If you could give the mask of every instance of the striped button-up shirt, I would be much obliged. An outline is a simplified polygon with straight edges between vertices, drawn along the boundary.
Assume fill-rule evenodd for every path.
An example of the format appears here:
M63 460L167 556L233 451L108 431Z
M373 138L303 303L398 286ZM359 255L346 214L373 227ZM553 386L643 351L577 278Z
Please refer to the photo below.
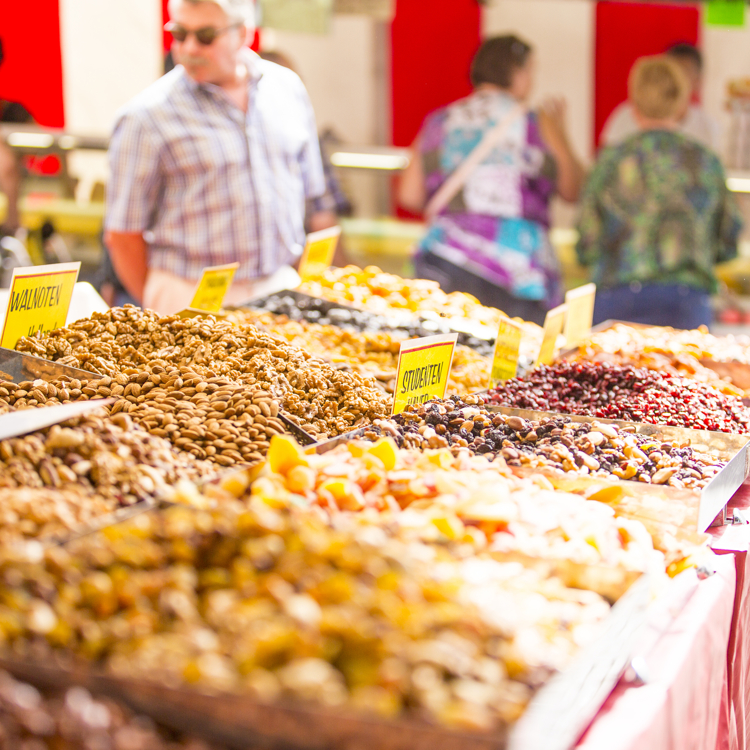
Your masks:
M237 280L247 281L270 274L299 255L303 247L305 200L324 194L325 185L314 115L305 89L297 74L243 49L242 60L249 70L247 114L238 108L218 86L193 82L180 65L150 86L119 112L110 145L111 176L108 184L106 229L116 232L142 232L149 248L148 266L189 279L199 279L203 267L239 261Z

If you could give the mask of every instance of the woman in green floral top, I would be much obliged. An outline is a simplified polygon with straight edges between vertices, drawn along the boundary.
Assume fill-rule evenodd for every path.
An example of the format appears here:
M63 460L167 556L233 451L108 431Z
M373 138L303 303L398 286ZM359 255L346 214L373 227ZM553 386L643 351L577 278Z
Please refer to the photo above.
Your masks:
M593 267L593 280L598 284L594 323L610 318L681 328L693 328L711 323L710 294L716 291L715 264L736 257L741 222L732 196L727 190L724 170L716 155L697 142L675 131L689 101L689 83L676 62L664 56L638 60L631 73L629 84L630 97L641 131L617 146L603 150L584 190L579 228L580 238L577 250L580 262Z

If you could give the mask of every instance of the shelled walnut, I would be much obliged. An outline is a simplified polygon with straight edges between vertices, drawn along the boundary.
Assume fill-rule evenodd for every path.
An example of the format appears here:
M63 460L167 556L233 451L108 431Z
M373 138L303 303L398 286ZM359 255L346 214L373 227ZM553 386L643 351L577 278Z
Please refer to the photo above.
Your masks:
M383 384L388 393L393 394L401 342L410 338L406 332L374 331L356 331L329 324L323 325L303 320L291 320L285 316L245 309L229 312L228 319L237 324L253 324L283 338L292 344L339 367L346 366L363 375L373 377ZM467 346L458 344L455 349L447 389L448 394L467 394L486 388L491 369L491 357L482 356Z
M221 378L240 386L249 387L268 393L303 428L322 437L340 434L390 412L390 400L372 379L350 372L344 372L252 326L236 326L212 317L183 319L176 316L160 317L152 312L129 306L101 313L54 331L44 338L22 338L17 346L18 350L108 376L125 389L126 383L116 381L155 366L168 370L189 370L191 380Z

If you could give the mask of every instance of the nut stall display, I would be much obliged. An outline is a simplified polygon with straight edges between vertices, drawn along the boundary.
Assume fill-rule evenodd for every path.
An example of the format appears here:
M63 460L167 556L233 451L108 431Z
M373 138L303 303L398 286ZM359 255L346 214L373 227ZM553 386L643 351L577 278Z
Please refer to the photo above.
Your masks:
M411 337L405 332L347 330L336 325L313 323L302 320L291 320L284 316L244 309L232 311L228 316L229 320L241 324L251 324L283 337L292 345L330 362L337 367L345 366L365 376L372 376L382 383L388 393L394 393L400 344ZM491 350L488 356L483 356L467 346L456 344L447 389L448 393L469 394L485 388L489 380L491 369Z
M154 716L160 700L179 727L189 705L216 730L208 739L229 742L221 726L248 741L309 747L333 738L338 724L360 743L399 748L426 743L425 731L438 731L448 747L512 747L513 728L552 679L562 678L608 630L619 610L633 628L644 610L621 609L637 591L660 591L674 575L712 560L700 534L666 535L624 501L596 497L601 479L648 486L649 491L701 492L725 466L715 455L668 437L658 440L628 427L553 415L537 419L494 413L483 401L500 402L504 393L530 393L532 408L607 408L634 422L692 414L693 426L744 433L750 416L741 403L704 385L647 371L580 364L535 370L528 390L513 380L485 395L472 395L488 381L488 358L458 347L451 386L462 396L413 407L394 417L382 384L393 378L402 331L364 331L265 312L231 311L226 319L166 317L128 305L19 342L18 351L91 373L0 382L0 409L19 410L102 397L115 399L109 410L0 443L0 660L33 675L44 666L71 684L105 684L132 697L154 696L154 706L134 701ZM434 285L352 268L328 272L305 288L367 308L468 317L495 330L503 313L481 306L468 295L443 295ZM286 434L285 414L319 441L339 437L346 445L303 449ZM627 661L628 639L610 639L606 685L613 685ZM562 491L547 471L591 481L589 494ZM126 520L107 515L120 506L157 504ZM673 400L671 410L646 408L662 387ZM601 393L603 383L618 396L598 405L588 391ZM558 704L561 712L586 721L587 713ZM54 711L47 736L56 744ZM347 439L354 430L370 442Z
M100 412L67 421L43 430L0 441L0 538L5 544L21 539L51 540L67 538L108 517L119 509L140 505L171 496L175 482L186 479L197 480L211 477L217 471L215 466L176 449L166 440L152 435L132 422L127 415L108 416L103 407Z
M250 389L272 409L272 402L312 435L323 438L343 433L374 418L385 416L390 410L389 399L373 380L352 372L343 372L278 338L249 325L237 326L210 316L184 319L177 316L160 317L156 313L125 305L51 332L47 337L20 339L17 350L113 378L116 385L96 386L110 389L110 395L119 396L118 406L128 413L147 413L159 419L148 406L152 400L157 411L176 412L179 406L195 411L196 401L207 400L208 412L188 415L188 421L196 425L212 419L220 419L235 407L232 402L246 403L248 408L242 416L265 430L267 417L247 404ZM227 399L216 399L214 404L200 393L211 392L227 388ZM247 453L264 452L266 440L262 439ZM222 449L221 454L232 460L218 462L227 464L236 462L236 457ZM151 429L167 429L162 422ZM196 438L189 434L186 441L196 443ZM203 388L204 381L217 388Z
M726 465L714 457L673 440L661 439L628 431L612 424L571 422L570 417L562 416L531 420L518 416L493 413L481 404L481 397L469 396L464 400L457 397L410 406L389 420L377 420L373 425L362 430L362 438L374 440L383 435L392 435L399 447L422 449L454 448L464 449L492 460L499 456L510 466L552 469L597 477L614 478L682 488L702 488Z

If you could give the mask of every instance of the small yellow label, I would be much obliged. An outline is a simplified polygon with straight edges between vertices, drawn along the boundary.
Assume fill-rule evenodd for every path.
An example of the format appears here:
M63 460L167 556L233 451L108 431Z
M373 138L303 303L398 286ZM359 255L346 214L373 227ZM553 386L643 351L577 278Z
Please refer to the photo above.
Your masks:
M596 284L590 283L569 291L565 294L565 302L568 308L565 324L564 334L566 339L566 345L572 346L577 344L588 335L592 328L596 289Z
M537 366L542 364L549 365L553 363L556 350L557 340L559 336L562 332L568 308L565 303L548 311L545 317L543 339L539 353L536 362Z
M422 403L434 398L444 398L458 334L442 334L405 341L401 343L396 380L396 388L394 396L393 415L402 412L408 405Z
M0 344L4 348L14 349L20 338L38 333L46 334L65 325L68 312L80 268L80 262L54 264L14 269L9 292L9 297Z
M520 326L509 319L503 318L500 322L495 345L490 380L487 388L492 388L497 382L507 380L516 376L522 335L522 330Z
M299 275L303 281L323 273L332 263L341 232L341 227L337 226L307 235L306 245L299 266Z
M221 309L224 300L240 263L233 263L220 266L208 267L203 270L202 276L190 305L190 309L214 313Z

